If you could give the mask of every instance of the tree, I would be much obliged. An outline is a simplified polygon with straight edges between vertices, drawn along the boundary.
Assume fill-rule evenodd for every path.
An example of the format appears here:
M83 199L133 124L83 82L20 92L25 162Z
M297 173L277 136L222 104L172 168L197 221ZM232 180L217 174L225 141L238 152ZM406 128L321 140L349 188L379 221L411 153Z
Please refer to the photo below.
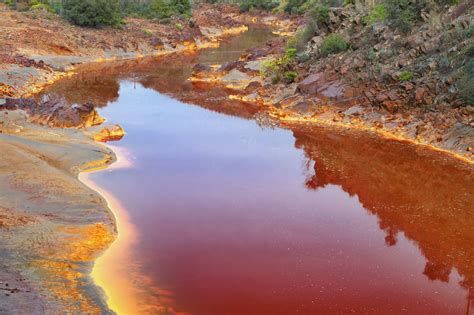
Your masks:
M120 5L118 0L63 0L63 16L73 24L84 27L97 27L107 25L115 26L121 24L121 18Z

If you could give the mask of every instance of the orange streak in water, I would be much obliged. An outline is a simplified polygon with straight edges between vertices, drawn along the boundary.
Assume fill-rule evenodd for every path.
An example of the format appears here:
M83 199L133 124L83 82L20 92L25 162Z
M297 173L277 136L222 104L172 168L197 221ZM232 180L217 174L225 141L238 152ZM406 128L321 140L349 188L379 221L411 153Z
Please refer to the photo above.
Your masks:
M107 302L109 307L118 314L125 313L129 314L137 312L138 298L131 282L134 274L139 271L134 267L131 252L132 247L137 241L137 234L135 228L131 223L125 210L117 199L110 193L96 184L91 179L89 175L102 170L98 169L88 172L79 174L79 178L82 182L101 195L106 200L108 208L110 209L115 217L118 234L116 239L109 248L96 260L91 275L96 285L100 286L104 291L107 297ZM128 168L132 166L121 151L116 148L112 148L117 157L117 161L108 168L110 170L124 168Z
M173 302L171 293L160 289L153 285L152 279L141 271L139 260L135 257L134 248L139 240L137 228L130 221L127 211L111 193L98 185L90 178L90 174L106 169L111 170L129 168L133 166L130 160L126 158L126 152L122 149L108 145L116 155L117 161L108 168L98 168L94 170L79 174L79 179L89 187L100 194L106 201L108 207L115 217L118 234L117 238L112 244L95 262L91 275L96 285L102 288L106 296L109 308L118 314L156 314L161 313L172 314L183 314L175 311L172 306Z

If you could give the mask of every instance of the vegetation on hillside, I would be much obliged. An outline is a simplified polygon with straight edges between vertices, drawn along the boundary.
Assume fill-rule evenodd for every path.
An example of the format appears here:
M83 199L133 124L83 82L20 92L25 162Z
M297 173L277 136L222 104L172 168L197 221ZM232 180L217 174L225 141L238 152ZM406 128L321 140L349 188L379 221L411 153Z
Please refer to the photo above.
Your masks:
M156 20L160 22L167 22L173 16L186 18L191 16L191 4L190 0L5 0L5 3L13 9L21 11L27 11L42 10L59 14L69 21L73 24L84 27L117 26L123 23L123 17L128 16L138 17Z

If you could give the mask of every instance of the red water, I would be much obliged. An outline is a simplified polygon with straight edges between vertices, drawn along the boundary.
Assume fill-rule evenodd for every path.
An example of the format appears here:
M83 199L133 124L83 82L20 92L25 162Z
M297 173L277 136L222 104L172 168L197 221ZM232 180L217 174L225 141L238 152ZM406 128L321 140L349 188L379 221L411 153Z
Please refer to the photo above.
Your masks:
M260 42L269 36L268 32L255 30L215 50L204 51L197 55L181 56L160 60L126 62L84 72L79 80L60 83L51 89L75 102L90 98L107 105L100 113L111 121L120 123L128 135L115 145L128 152L134 167L96 173L91 177L96 183L114 195L126 209L139 235L133 254L141 271L153 280L149 285L168 293L156 297L171 312L202 314L474 314L474 267L474 174L472 166L463 164L443 154L408 144L384 140L361 132L349 131L344 132L321 128L267 129L248 119L259 109L227 100L221 89L204 90L185 81L196 62L221 63L246 47ZM201 105L187 105L183 100ZM228 57L226 51L236 51Z

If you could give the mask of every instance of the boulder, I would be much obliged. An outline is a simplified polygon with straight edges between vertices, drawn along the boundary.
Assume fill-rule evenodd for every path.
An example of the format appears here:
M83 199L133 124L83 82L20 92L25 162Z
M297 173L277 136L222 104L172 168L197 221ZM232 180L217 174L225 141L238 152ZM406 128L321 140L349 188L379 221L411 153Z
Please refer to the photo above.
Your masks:
M125 134L125 132L120 126L116 124L117 125L107 126L103 128L99 131L93 135L95 141L101 142L116 141L122 139Z
M7 99L4 105L5 109L13 110L18 109L24 110L29 116L31 121L37 123L54 127L69 128L78 128L89 127L101 124L106 120L97 113L94 105L91 103L77 104L68 104L62 99L50 99L42 101L37 101L33 99L23 98L16 99L10 98Z
M299 83L296 90L302 94L310 95L311 94L316 94L321 86L321 82L323 77L323 73L316 73L308 76L300 82Z

